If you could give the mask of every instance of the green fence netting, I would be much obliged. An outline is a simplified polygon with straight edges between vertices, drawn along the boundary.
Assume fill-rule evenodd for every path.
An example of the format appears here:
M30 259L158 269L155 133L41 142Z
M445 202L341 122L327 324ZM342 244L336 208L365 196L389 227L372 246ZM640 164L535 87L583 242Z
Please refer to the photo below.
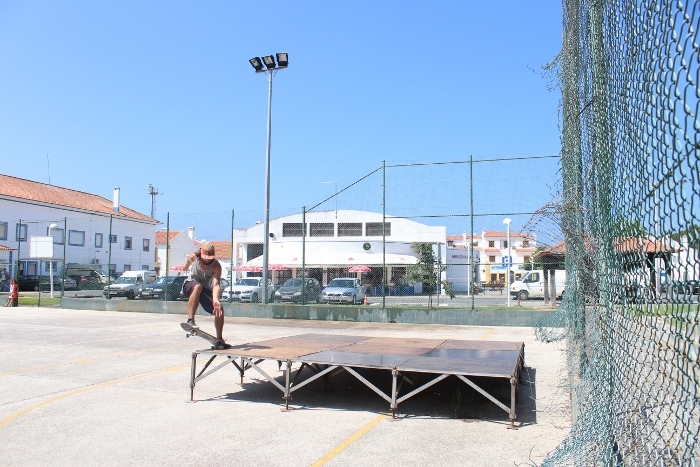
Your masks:
M563 51L552 68L559 76L562 89L562 195L535 216L529 226L542 239L549 234L552 240L545 254L565 261L567 272L566 293L557 314L540 324L538 334L543 340L567 339L574 424L569 436L547 459L543 465L699 465L700 409L699 313L698 294L700 287L700 189L699 52L700 8L696 2L668 1L600 1L564 0ZM552 324L563 324L565 328L554 329Z

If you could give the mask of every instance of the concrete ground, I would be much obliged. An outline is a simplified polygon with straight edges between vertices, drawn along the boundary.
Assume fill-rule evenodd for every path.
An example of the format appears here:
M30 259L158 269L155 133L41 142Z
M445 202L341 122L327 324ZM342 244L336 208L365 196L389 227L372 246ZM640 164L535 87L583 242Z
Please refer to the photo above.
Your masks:
M229 365L196 384L194 404L189 400L191 350L208 348L207 342L196 337L186 339L179 325L182 315L70 310L53 308L2 308L0 315L0 441L3 466L48 465L110 465L363 466L367 465L496 466L535 465L562 441L570 426L569 396L565 388L564 358L561 347L536 341L532 328L423 325L227 318L224 334L231 345L310 332L375 336L525 341L525 367L519 394L517 431L507 429L507 414L456 378L449 378L399 405L397 419L387 418L388 404L347 372L332 379L327 391L319 379L294 393L290 412L283 411L282 393L253 370L248 371L242 386L237 371ZM509 384L493 381L479 381L508 405ZM383 388L389 381L388 372L364 371L363 375ZM275 361L265 361L260 367L273 376L283 377ZM198 325L213 332L213 319L200 315Z

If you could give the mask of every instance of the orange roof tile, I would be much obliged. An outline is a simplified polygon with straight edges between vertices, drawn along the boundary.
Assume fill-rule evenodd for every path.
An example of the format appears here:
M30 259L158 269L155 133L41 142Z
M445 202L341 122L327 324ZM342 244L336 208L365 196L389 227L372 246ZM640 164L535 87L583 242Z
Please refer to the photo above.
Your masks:
M0 196L44 203L62 207L68 207L105 214L111 214L117 217L124 217L149 222L156 223L156 220L122 205L118 213L113 210L111 200L92 194L5 175L0 174Z
M231 258L231 254L232 246L231 241L210 241L209 243L213 244L215 248L216 257L220 259L226 260Z
M507 237L507 231L483 231L483 237ZM515 232L511 231L510 234L511 237L521 238L534 238L534 236L530 234L526 234L519 232Z
M166 243L166 232L168 235L168 241L172 241L174 237L175 237L181 233L181 231L176 231L172 230L168 232L166 229L162 229L158 231L157 231L155 235L155 240L156 244L162 244Z

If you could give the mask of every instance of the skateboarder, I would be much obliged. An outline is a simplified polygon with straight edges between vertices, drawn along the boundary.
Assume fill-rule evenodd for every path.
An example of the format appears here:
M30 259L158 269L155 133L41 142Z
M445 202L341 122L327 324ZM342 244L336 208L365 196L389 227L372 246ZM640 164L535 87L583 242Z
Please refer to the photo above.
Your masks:
M222 270L221 264L215 257L215 249L213 244L209 243L204 245L197 251L189 255L184 266L184 270L190 269L190 275L183 285L183 294L188 300L188 319L187 324L197 328L194 318L199 304L207 312L215 316L216 337L223 342L222 334L224 322L223 307L219 300L220 292L220 281Z

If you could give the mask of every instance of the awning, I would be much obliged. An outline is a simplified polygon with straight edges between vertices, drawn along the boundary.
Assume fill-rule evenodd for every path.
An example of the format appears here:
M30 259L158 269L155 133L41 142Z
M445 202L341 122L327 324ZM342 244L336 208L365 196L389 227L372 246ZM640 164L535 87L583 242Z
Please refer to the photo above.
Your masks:
M385 256L381 253L358 252L322 251L307 245L305 267L309 268L316 267L349 267L357 265L382 266ZM300 268L302 265L301 244L286 244L284 245L270 245L268 263L282 265L292 268ZM404 254L386 253L386 266L408 266L418 263L416 256ZM260 256L249 261L243 265L258 266L262 267L264 257Z

